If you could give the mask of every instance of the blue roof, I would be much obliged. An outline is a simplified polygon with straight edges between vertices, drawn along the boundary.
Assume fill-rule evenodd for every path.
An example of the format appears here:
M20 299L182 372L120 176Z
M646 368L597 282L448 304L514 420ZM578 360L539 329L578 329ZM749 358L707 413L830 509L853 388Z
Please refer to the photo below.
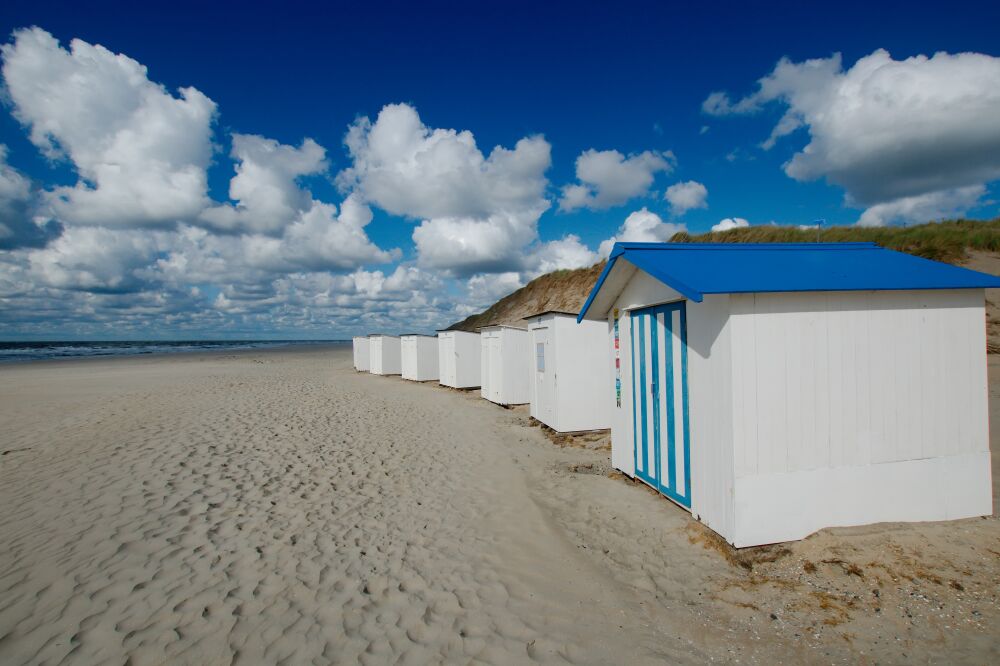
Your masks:
M799 243L775 244L666 243L627 243L615 243L606 266L578 316L582 320L617 262L622 258L691 300L701 302L705 294L820 291L963 289L968 288L1000 288L999 277L886 249L872 243Z

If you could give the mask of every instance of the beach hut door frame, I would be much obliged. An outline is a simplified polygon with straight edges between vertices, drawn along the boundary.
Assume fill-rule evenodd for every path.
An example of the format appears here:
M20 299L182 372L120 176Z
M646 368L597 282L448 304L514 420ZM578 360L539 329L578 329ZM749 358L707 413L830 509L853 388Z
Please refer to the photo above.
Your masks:
M536 403L540 420L547 423L552 423L554 419L555 385L555 364L550 352L550 341L551 333L549 327L540 327L531 330L533 379L536 396Z
M502 344L501 333L499 332L488 338L487 346L488 350L487 359L487 365L489 381L489 400L500 403L503 395L503 382L507 380L504 375L502 352Z
M688 410L686 308L683 301L633 310L630 315L634 424L633 438L636 476L669 498L687 509L691 508L690 437Z

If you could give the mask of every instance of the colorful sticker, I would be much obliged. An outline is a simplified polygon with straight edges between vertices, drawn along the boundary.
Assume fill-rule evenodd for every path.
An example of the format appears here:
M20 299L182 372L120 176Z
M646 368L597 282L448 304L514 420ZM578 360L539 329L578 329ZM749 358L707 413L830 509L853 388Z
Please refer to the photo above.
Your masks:
M619 311L616 307L613 312L614 322L614 342L615 364L615 373L616 403L618 408L621 408L621 376L620 353Z

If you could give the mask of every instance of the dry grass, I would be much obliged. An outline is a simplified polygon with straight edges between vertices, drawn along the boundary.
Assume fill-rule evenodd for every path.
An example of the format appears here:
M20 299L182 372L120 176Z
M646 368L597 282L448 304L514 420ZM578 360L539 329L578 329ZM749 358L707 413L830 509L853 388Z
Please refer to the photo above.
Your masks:
M482 313L470 317L449 327L450 330L474 331L481 327L500 324L516 326L524 326L523 318L542 311L553 310L578 313L605 265L603 261L588 268L556 271L539 277L511 294L501 299Z
M784 226L757 226L692 236L683 232L674 236L670 242L760 243L789 242L874 242L884 247L935 260L956 263L963 261L969 249L1000 253L1000 218L987 221L968 220L964 219L935 222L908 227L831 227L816 231Z
M757 565L775 562L779 559L791 554L791 550L780 544L737 549L727 542L716 533L700 523L692 521L687 525L688 538L689 542L717 552L731 565L750 571Z

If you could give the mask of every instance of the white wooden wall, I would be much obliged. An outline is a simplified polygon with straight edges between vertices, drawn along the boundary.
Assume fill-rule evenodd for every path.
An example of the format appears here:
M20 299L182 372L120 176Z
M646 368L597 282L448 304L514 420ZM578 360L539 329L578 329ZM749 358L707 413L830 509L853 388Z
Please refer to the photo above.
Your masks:
M556 313L550 313L531 320L528 326L530 332L543 327L548 329L549 343L545 361L545 380L552 382L552 390L539 396L534 383L536 372L535 336L530 337L528 369L532 415L559 432L574 432L609 428L611 407L607 398L608 384L613 381L607 370L606 325L603 321L585 320L578 324L575 316ZM549 401L550 410L543 409L542 401Z
M987 400L983 300L982 291L858 292L732 295L733 362L736 476L766 474L917 459L988 450Z
M370 366L369 338L365 337L353 337L353 360L354 368L359 371L368 371Z
M940 520L991 513L991 498L983 290L799 293L732 295L733 439L737 524L733 539L738 546L801 538L822 527L894 520Z
M481 342L479 333L460 331L439 332L438 338L439 344L439 361L440 383L455 388L472 388L481 386Z
M401 345L399 337L379 335L369 338L370 365L370 373L381 375L396 375L401 374Z
M553 319L557 347L555 352L558 376L556 381L558 400L557 410L558 422L556 430L567 432L610 428L611 405L605 398L609 386L613 387L613 380L607 369L607 357L605 345L607 329L605 323L586 320L578 324L574 316L557 316Z
M485 399L504 405L526 404L530 402L528 334L526 330L503 327L484 329L481 333L481 373L482 381L481 394ZM491 344L491 339L499 342Z
M401 373L403 378L414 381L426 381L438 379L439 375L438 358L438 341L436 337L417 335L401 336Z

